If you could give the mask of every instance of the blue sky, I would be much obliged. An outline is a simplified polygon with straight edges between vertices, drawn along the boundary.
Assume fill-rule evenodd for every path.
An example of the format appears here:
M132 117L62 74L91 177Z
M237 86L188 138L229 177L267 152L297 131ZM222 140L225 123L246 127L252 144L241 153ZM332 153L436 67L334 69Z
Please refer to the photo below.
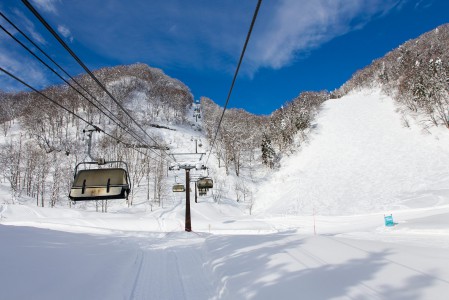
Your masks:
M269 114L303 91L338 89L352 74L406 41L449 21L449 4L446 0L264 0L228 107L242 108L255 114ZM162 69L165 73L184 82L190 88L196 100L201 96L208 96L220 105L224 104L257 1L252 0L40 0L32 0L32 4L63 37L79 57L93 70L103 67L140 62ZM30 36L56 60L74 75L81 74L82 70L57 43L19 0L1 0L0 10ZM0 30L0 65L39 88L61 82ZM0 89L11 91L23 89L20 85L0 74ZM0 23L21 38L1 17Z

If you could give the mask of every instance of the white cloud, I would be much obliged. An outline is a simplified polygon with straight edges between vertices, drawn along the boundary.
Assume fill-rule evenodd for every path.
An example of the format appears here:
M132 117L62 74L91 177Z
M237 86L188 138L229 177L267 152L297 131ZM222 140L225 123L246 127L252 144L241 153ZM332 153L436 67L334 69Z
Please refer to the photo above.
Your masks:
M21 57L19 58L13 55L8 54L10 53L4 46L0 46L0 65L5 69L22 80L34 87L39 89L48 84L47 74L33 61L29 59ZM8 92L27 89L26 87L17 81L11 78L7 75L0 71L0 89Z
M70 30L66 26L62 25L58 25L57 28L58 32L65 38L69 40L71 41L69 42L73 42L73 37Z
M45 40L40 33L38 33L36 29L34 24L20 11L17 9L13 9L14 13L18 18L23 25L21 26L17 26L23 31L27 31L31 36L34 41L42 45L46 44ZM22 28L25 27L25 30Z
M54 13L55 13L56 15L57 11L55 4L60 1L58 0L32 0L32 1L38 9L40 9L44 11Z
M254 1L192 1L187 4L184 0L158 1L143 1L137 0L117 1L94 0L86 1L32 0L38 9L52 13L47 15L51 24L65 24L57 26L57 31L72 43L74 34L80 44L104 57L120 63L131 63L137 61L143 61L162 68L178 67L219 70L221 72L233 73L242 48L255 6ZM337 37L361 28L374 18L380 17L395 8L400 9L400 4L407 0L279 0L263 2L255 26L242 67L242 73L251 76L261 68L269 68L278 69L289 65L314 49ZM27 26L27 30L38 35L33 26Z
M395 0L382 1L378 0L367 1L359 0L318 0L314 1L282 0L279 5L270 12L271 16L265 15L264 20L265 24L255 23L259 28L251 39L251 46L247 57L250 67L249 74L262 67L278 69L290 64L296 60L300 55L320 46L336 37L361 28L374 17L387 13L401 1Z
M38 88L42 87L49 83L47 78L48 74L45 73L39 63L33 58L14 41L8 36L4 35L0 35L0 66L26 82L32 86ZM14 91L27 89L22 84L0 71L0 89L4 91ZM11 31L14 32L14 30L11 26Z
M415 5L415 9L428 8L433 5L433 1L419 0Z

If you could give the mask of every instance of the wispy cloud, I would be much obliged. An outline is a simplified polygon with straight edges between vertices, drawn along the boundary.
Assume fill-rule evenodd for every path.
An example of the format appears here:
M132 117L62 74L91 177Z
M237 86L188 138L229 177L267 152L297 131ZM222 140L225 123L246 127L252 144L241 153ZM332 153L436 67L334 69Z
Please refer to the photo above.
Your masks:
M255 6L255 1L230 0L226 1L213 1L155 0L151 1L131 0L124 1L106 0L73 1L47 0L31 0L37 9L46 17L50 24L61 24L56 26L59 33L71 42L75 41L91 52L87 56L105 58L91 62L98 67L106 60L124 64L139 62L144 62L156 67L167 68L206 69L229 73L233 72L242 48ZM280 69L293 63L313 50L335 38L361 28L375 18L381 17L408 0L280 0L263 2L245 58L242 70L248 76L253 76L261 68ZM36 41L45 43L44 38L38 33L33 24L17 10L16 15L22 15L21 20ZM20 61L10 61L12 66ZM40 78L36 72L34 78Z
M415 9L428 8L432 6L433 4L433 0L427 1L429 0L419 0L415 5Z
M254 7L253 3L239 4L235 1L225 1L221 2L209 1L193 1L186 4L184 0L162 1L141 1L137 0L117 1L92 0L88 2L68 2L56 8L60 11L58 15L49 15L50 21L54 24L65 24L65 28L70 28L71 34L76 40L87 48L92 49L96 55L117 61L121 63L144 62L163 68L175 66L185 66L191 68L223 69L223 65L229 64L226 60L230 57L238 56L238 52L244 40L245 31ZM94 7L102 7L102 10L92 9ZM231 63L235 65L235 58Z
M49 83L48 76L34 60L22 56L20 58L14 55L11 55L12 51L3 45L0 45L0 65L5 69L26 82L36 88L41 88L45 86ZM22 84L0 71L0 89L8 92L26 89Z
M19 24L21 28L24 28L24 31L28 32L30 34L34 41L42 45L46 44L45 40L42 36L36 29L35 25L25 16L25 14L17 9L13 10L15 16L18 17L15 19L19 20L20 24Z
M31 85L37 88L41 88L49 83L48 75L42 68L39 63L21 48L16 42L3 32L0 32L0 66ZM33 23L21 12L19 10L13 9L8 17L14 23L22 30L30 35L34 41L42 45L46 44L45 40L36 30ZM22 84L6 75L2 72L0 72L0 89L4 91L14 91L26 89ZM10 32L23 41L19 33L2 18L0 22Z
M260 68L271 68L278 69L290 64L309 51L316 48L337 37L361 28L373 18L388 13L399 1L377 1L343 0L345 1L329 0L303 1L292 0L281 0L270 16L264 15L264 23L256 25L259 27L252 39L253 44L249 51L248 57L249 73L253 73Z
M42 10L46 12L57 13L56 4L61 1L57 0L32 0L33 4L40 10Z
M63 25L58 25L57 28L58 32L65 38L69 40L71 41L69 42L73 42L73 37L70 30L65 26Z
M80 30L83 40L103 54L126 61L134 59L152 62L162 67L171 66L188 66L194 68L208 68L224 70L228 72L234 68L246 35L255 6L254 2L229 1L221 2L212 1L190 2L187 6L184 1L151 1L152 5L130 0L125 4L114 1L107 4L101 12L86 18L97 22L96 26L85 19L81 23L69 25ZM251 76L261 68L269 68L278 69L289 65L312 50L339 36L362 28L373 19L388 13L404 0L280 0L264 2L252 36L243 68L244 73ZM91 7L78 7L80 15L90 14Z

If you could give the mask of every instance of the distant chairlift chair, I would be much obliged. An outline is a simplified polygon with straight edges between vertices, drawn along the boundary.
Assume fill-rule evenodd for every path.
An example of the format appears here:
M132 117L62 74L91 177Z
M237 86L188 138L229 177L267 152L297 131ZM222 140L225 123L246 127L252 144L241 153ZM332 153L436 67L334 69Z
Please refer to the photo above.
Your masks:
M211 188L213 188L213 181L211 178L207 177L202 177L204 178L200 178L197 182L197 186L199 193L200 196L202 196L206 195L208 190Z
M173 185L172 191L175 192L185 192L185 186L183 184L179 184L177 183Z

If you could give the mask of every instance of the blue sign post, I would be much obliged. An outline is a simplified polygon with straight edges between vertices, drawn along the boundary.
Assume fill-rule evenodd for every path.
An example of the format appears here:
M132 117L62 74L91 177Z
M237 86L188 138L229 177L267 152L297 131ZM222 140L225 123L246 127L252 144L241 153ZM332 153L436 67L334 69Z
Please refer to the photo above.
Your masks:
M388 215L384 215L385 226L387 227L391 227L395 225L395 224L393 220L392 214Z

